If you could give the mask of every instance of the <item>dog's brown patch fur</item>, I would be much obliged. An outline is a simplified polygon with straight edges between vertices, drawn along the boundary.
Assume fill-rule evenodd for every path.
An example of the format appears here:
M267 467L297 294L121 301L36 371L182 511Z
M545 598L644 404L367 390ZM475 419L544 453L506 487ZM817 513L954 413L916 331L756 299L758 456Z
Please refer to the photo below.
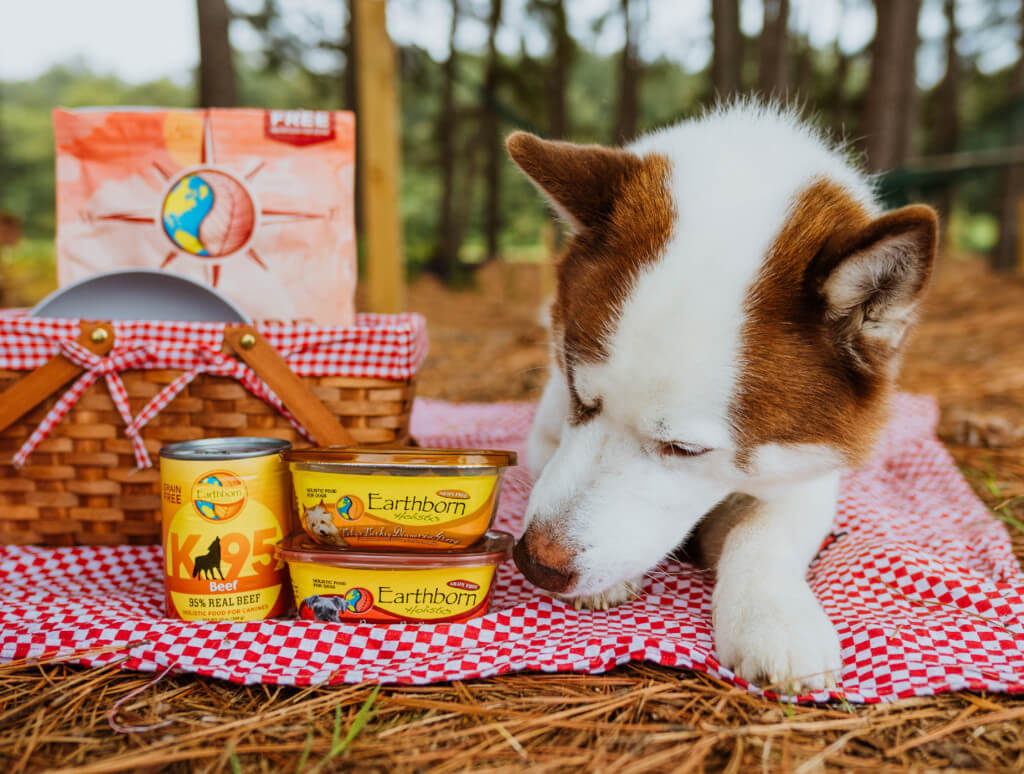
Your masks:
M511 135L507 144L511 156L536 184L579 224L579 229L569 239L557 265L557 290L551 313L556 356L567 377L573 401L572 422L583 423L600 412L600 404L584 406L576 395L573 383L573 368L580 362L597 362L606 357L604 341L641 268L659 258L671 235L677 214L668 186L670 163L666 157L654 153L643 157L624 150L546 141L521 132Z
M842 187L828 181L817 181L799 196L790 216L769 252L760 275L748 295L741 347L743 368L731 412L738 443L737 464L746 466L755 448L762 444L827 444L840 452L848 464L855 465L867 455L884 423L892 384L892 363L898 352L862 338L850 342L841 322L830 320L822 286L828 275L847 257L867 248L889 235L912 234L924 259L912 295L918 297L927 281L934 252L935 215L928 207L912 206L875 218ZM855 363L848 350L855 346L860 357Z

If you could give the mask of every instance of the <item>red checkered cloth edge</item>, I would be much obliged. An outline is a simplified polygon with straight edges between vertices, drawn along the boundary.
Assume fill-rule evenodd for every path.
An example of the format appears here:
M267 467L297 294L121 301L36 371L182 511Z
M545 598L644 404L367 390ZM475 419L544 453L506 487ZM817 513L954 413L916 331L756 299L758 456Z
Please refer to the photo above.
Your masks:
M635 659L704 671L757 692L717 662L710 619L711 580L691 566L673 561L665 563L639 599L605 612L576 611L531 587L509 562L499 568L492 612L466 623L375 625L282 620L242 623L186 622L162 618L161 554L153 547L66 548L7 547L0 549L0 658L7 660L65 654L86 665L119 663L125 668L152 671L169 668L245 683L311 684L351 682L422 683L487 676L522 670L600 672ZM809 580L840 635L845 666L838 689L801 698L876 702L962 689L1010 692L1024 691L1024 580L1004 528L977 499L934 434L936 411L931 399L902 395L895 399L893 419L871 462L844 477L835 538L810 566ZM428 445L523 447L533 407L521 404L457 405L421 399L414 410L413 431ZM503 489L497 526L517 531L531 485L523 468L513 468Z
M114 321L114 349L105 357L96 356L74 341L80 336L80 321L73 319L30 318L21 310L0 312L0 369L31 370L43 365L52 356L60 352L86 370L67 390L13 458L17 466L23 465L31 453L96 379L103 375L113 400L126 425L126 436L131 440L139 467L152 464L141 438L141 429L200 373L230 376L241 382L249 391L275 408L308 437L273 392L248 366L223 353L223 323L148 321ZM256 323L258 329L298 375L376 378L403 380L413 377L427 353L425 318L413 313L396 315L360 314L352 327L331 327L271 322ZM127 394L117 372L129 369L178 369L184 373L158 393L134 418L131 414Z

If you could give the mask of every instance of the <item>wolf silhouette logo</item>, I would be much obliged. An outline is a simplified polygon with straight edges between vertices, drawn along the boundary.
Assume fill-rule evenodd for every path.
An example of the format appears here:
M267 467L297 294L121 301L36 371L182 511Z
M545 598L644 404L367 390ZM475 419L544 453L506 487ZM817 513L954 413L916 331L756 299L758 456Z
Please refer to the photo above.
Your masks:
M214 572L219 575L221 580L224 580L224 576L220 568L221 558L220 540L219 536L214 538L206 553L194 558L194 568L192 574L192 578L198 578L215 579Z

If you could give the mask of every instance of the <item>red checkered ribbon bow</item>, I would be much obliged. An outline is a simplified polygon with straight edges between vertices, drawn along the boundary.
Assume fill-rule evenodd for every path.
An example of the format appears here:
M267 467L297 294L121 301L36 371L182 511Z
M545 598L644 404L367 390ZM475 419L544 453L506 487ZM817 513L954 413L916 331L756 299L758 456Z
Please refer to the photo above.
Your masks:
M123 370L140 367L155 358L155 352L144 346L137 346L103 356L96 355L75 341L64 340L59 343L61 353L86 371L61 397L14 457L14 466L21 467L40 442L45 439L52 429L100 376L105 378L111 397L127 428L126 435L130 438L138 467L149 467L151 463L143 441L134 425L127 393L118 373Z
M288 420L303 436L312 441L313 439L303 426L297 422L278 397L249 367L219 350L200 349L197 353L202 363L179 376L156 395L128 425L126 433L138 435L142 428L167 405L194 379L201 373L233 377L244 385L249 391L272 406ZM145 466L140 462L140 467Z
M307 432L286 409L278 397L250 368L221 351L202 348L194 353L201 363L185 372L161 390L133 419L126 390L117 372L132 368L138 368L159 358L149 347L137 346L101 358L74 341L62 341L59 346L63 354L86 371L58 401L14 457L15 466L21 467L32 452L99 376L104 376L113 401L126 425L126 435L130 439L138 468L150 467L152 463L141 435L142 428L166 406L200 373L234 377L251 392L275 408L305 437L311 439Z

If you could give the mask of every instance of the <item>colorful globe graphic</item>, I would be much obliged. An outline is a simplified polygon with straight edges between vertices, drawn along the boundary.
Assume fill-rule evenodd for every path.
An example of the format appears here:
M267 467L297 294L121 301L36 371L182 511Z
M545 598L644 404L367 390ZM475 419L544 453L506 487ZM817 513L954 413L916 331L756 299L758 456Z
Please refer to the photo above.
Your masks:
M363 613L370 609L373 603L373 598L371 593L367 589L359 588L352 588L344 595L345 607L347 611L359 613Z
M362 501L357 497L353 495L343 495L337 502L336 509L340 518L347 521L353 521L359 519L365 510Z
M246 244L254 229L256 212L251 198L243 185L228 173L212 169L199 169L186 174L174 183L164 200L161 213L163 229L173 244L190 254L202 257L221 257L236 252Z
M193 504L201 516L207 520L221 522L230 519L240 513L246 502L244 483L230 473L218 471L204 475L193 487Z

